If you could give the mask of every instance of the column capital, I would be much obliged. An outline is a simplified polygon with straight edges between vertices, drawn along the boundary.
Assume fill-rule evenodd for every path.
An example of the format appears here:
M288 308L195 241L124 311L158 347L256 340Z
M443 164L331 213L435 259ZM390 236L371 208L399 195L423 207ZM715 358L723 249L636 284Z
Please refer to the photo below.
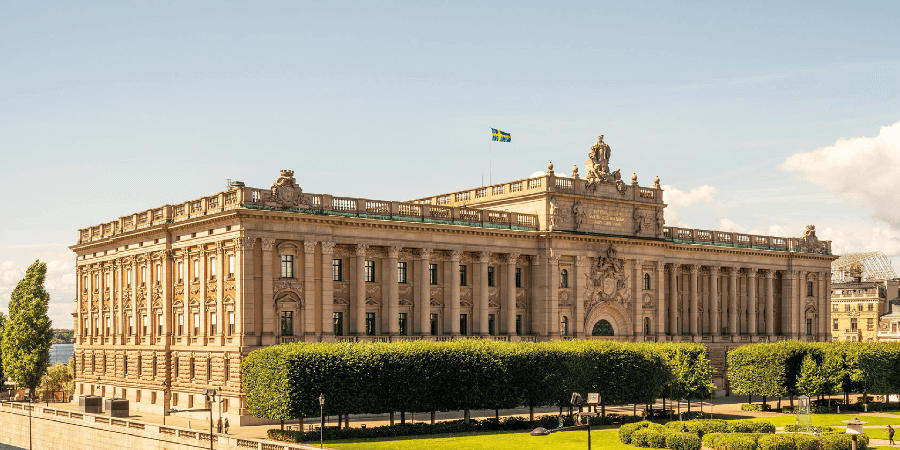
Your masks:
M275 238L261 238L261 243L263 251L272 251L275 242Z
M582 255L578 255L575 260L575 264L580 267L585 265L586 261L587 261L587 257Z
M775 275L775 271L772 269L759 269L765 271L765 277L768 279L773 279Z
M355 251L356 256L365 256L367 255L367 251L369 246L365 244L356 244L354 249Z
M754 277L754 279L757 275L759 270L760 269L751 267L752 268L746 268L746 273L748 277Z
M740 267L736 266L725 266L726 270L727 270L730 277L735 278L737 277L740 270Z
M666 270L671 273L680 271L681 265L678 263L664 263Z
M254 248L255 242L255 238L244 236L246 237L242 237L234 238L233 241L235 246L243 250L250 250Z
M788 270L786 271L782 271L782 278L785 279L792 280L797 278L798 276L798 271L792 270Z
M225 242L221 241L219 241L215 243L215 250L217 254L223 254L225 250ZM171 253L170 257L174 259L174 254L171 250L167 251Z
M324 254L333 254L335 243L333 242L321 242L321 247L323 255Z
M308 240L303 242L304 250L305 253L314 253L317 242L312 240Z
M463 253L463 251L457 250L453 250L449 251L449 259L452 261L459 262Z
M520 253L508 253L503 256L504 261L508 264L517 264Z
M399 256L399 254L402 249L402 247L398 246L392 246L386 248L388 258L393 259L397 259Z
M633 260L634 264L634 267L637 268L642 268L642 267L644 264L645 260L641 259L635 259Z
M415 250L415 256L417 259L424 260L429 260L432 258L434 251L430 248L421 248Z
M492 254L491 252L483 251L476 253L477 257L477 261L480 263L488 263Z
M694 264L690 264L692 265L688 265L687 267L692 275L696 275L699 273L700 269L700 265Z

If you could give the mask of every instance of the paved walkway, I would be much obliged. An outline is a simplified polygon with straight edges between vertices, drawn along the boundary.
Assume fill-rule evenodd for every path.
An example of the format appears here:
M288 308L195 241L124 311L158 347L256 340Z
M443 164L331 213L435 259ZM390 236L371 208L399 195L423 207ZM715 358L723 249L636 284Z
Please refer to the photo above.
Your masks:
M781 417L785 415L774 412L740 411L740 405L747 402L747 396L727 396L721 395L710 402L692 402L690 408L693 412L701 410L713 414L713 418L733 419L750 418ZM200 431L209 431L209 419L181 417L177 414L164 417L160 414L141 412L133 412L128 419L194 429ZM229 434L247 438L266 439L268 429L277 428L279 423L265 425L241 426L231 426ZM350 415L350 426L354 428L364 425L371 428L390 424L390 417L387 413L378 415ZM642 406L636 407L630 405L606 407L606 412L627 415L640 415ZM406 422L411 423L430 422L430 413L406 413ZM517 416L528 418L529 414L528 408L499 410L500 417ZM436 413L436 421L461 419L464 415L462 411ZM494 418L495 410L474 410L469 413L472 419ZM884 413L858 413L858 417L889 417L898 419L895 428L900 427L900 415ZM50 403L53 408L78 411L78 403ZM535 416L559 414L559 408L535 408ZM686 402L674 405L668 401L665 408L683 412L689 410ZM305 418L304 423L306 428L319 426L320 418ZM337 426L337 417L329 415L326 419L326 426ZM887 445L887 440L871 439L871 445ZM296 419L285 425L295 429L297 425ZM660 401L654 405L654 409L662 409L664 404ZM395 423L400 423L400 413L395 413ZM773 408L778 404L776 399L768 402ZM867 426L874 429L885 428L883 426ZM761 399L754 396L754 403L758 403ZM786 399L783 404L788 404Z

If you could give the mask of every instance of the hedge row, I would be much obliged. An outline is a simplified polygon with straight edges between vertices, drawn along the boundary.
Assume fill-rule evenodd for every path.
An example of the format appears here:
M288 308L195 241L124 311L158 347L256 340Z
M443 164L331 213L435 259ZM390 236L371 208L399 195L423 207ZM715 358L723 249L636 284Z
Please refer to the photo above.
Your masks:
M716 450L851 450L851 437L845 433L833 431L830 427L823 427L819 431L823 434L818 438L812 435L790 433L774 434L775 428L773 424L766 422L709 420L696 420L698 421L670 422L665 426L649 422L642 422L623 426L618 430L621 443L650 448L666 448L674 450L699 450L701 446ZM866 450L868 442L867 435L859 435L858 440L858 450ZM680 432L685 426L689 430L685 433Z
M654 434L663 434L667 436L673 433L680 434L681 430L686 427L688 431L687 433L700 439L709 434L726 433L732 434L767 433L774 433L775 429L774 425L769 422L744 420L734 420L730 421L720 420L692 420L688 421L671 421L664 426L650 422L642 422L620 426L619 438L622 443L636 445L642 447L664 448L651 445L639 445L652 441L647 435ZM638 431L638 443L635 443L635 435ZM685 436L685 443L692 444ZM659 442L657 438L652 442Z
M727 357L729 382L733 391L739 394L778 397L790 395L828 395L843 391L874 394L888 394L900 392L900 343L870 342L822 342L816 343L793 341L784 341L770 344L763 343L742 346L729 352Z
M242 381L250 413L254 416L278 420L319 416L319 393L325 396L324 414L375 414L399 411L422 412L451 410L500 409L521 406L568 406L572 392L600 392L602 405L651 404L668 392L677 391L686 396L708 398L713 389L707 349L699 344L620 343L595 340L576 340L535 343L512 343L484 340L457 340L443 343L422 341L388 343L287 344L268 347L251 352L242 362Z
M841 432L823 433L819 438L812 435L787 433L779 434L744 433L712 433L703 437L703 446L715 450L850 450L852 446L850 435ZM868 442L868 435L858 435L858 450L866 450Z

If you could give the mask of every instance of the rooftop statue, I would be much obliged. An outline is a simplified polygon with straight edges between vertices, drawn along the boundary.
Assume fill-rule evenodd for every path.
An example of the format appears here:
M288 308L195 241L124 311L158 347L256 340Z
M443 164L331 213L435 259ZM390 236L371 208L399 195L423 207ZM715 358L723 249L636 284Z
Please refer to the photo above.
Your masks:
M587 163L586 171L587 173L585 178L588 188L595 189L597 182L604 181L614 182L609 169L609 162L611 154L611 149L603 140L604 135L600 135L597 142L591 147Z

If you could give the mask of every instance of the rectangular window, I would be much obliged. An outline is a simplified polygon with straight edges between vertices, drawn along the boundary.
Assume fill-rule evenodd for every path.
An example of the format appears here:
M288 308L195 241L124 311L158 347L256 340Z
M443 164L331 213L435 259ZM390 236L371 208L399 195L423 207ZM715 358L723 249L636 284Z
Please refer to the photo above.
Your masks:
M399 313L399 335L404 336L408 334L407 319L407 313Z
M200 328L200 318L199 313L195 313L193 316L194 321L193 328L194 326L194 331L193 335L197 337L200 333L199 334Z
M517 288L521 288L522 286L521 268L516 268L515 271L515 287Z
M342 259L333 259L333 281L338 281L336 282L342 281Z
M366 335L376 335L376 317L375 313L366 313L366 320L365 324L366 330Z
M217 316L215 312L214 312L210 314L209 318L210 322L210 327L209 325L211 335L215 335L217 331Z
M95 318L94 321L94 335L99 337L100 333L99 318Z
M836 304L831 305L833 306L833 312L838 312L838 305Z
M403 284L407 283L407 262L398 262L397 265L398 273L398 278L397 282Z
M281 278L294 278L293 263L293 255L281 255Z
M437 285L438 283L438 265L436 264L429 264L429 281L431 285Z
M874 304L873 303L869 303L867 309L867 310L871 312L872 311L873 311Z
M516 334L518 335L522 335L522 316L520 315L516 315L516 326L515 324L516 330Z
M334 336L343 336L343 323L342 312L333 312L333 320Z
M488 319L488 334L492 336L495 335L495 315L493 314L489 314Z
M183 335L184 327L184 318L183 314L179 314L178 317L178 335L181 336Z
M228 315L228 335L230 336L234 334L235 328L235 313L233 312L229 312Z
M857 321L856 317L851 319L850 330L854 332L857 331L858 327L857 326Z
M281 311L281 336L293 336L293 311Z
M161 264L157 264L156 267L156 275L155 284L157 284L157 285L161 284L162 278L162 268Z
M199 260L194 259L196 260L193 260L193 270L192 277L195 282L200 280L199 279Z
M851 307L849 303L847 304L845 304L845 312L849 312L851 309Z
M108 316L105 321L106 327L106 336L110 336L111 334L111 320Z
M461 265L459 266L460 282L460 286L466 286L467 284L466 269L467 269L465 265Z
M811 336L812 334L813 336L813 323L811 318L807 318L806 321L806 326L807 332L806 334Z
M838 329L839 331L839 326L838 319L833 319L833 330L837 331Z
M158 314L157 317L157 327L158 331L157 332L157 336L161 336L163 335L163 331L164 319L163 314Z
M365 261L365 282L375 282L375 261Z
M177 275L178 273L177 280L180 285L183 281L183 271L184 267L183 262L179 262L177 266Z
M132 282L132 271L129 267L127 270L127 276L126 283L128 287L130 287Z
M128 324L129 322L128 329L128 335L131 336L134 334L134 317L129 315L128 320Z
M215 279L217 275L216 261L216 257L212 257L209 259L210 273L210 279Z
M867 321L867 329L869 330L873 330L874 328L874 319L870 318L868 318Z
M460 322L460 335L464 335L463 336L467 335L467 314L460 314L459 320Z
M105 278L105 287L108 289L110 286L110 273L106 273Z
M568 276L568 272L566 269L562 269L560 273L560 287L563 288L567 288L569 287Z
M227 354L223 359L223 370L225 378L226 381L230 381L231 377L230 368L230 359Z
M141 277L140 281L140 285L143 286L146 284L146 267L144 266L145 267L141 267L141 271L140 276Z
M149 334L148 331L148 316L143 314L142 319L142 335L145 336Z
M430 329L431 335L438 335L439 333L438 322L438 314L434 313L430 313Z
M808 281L807 284L807 296L813 296L814 294L814 284L812 281Z
M233 277L234 273L235 263L234 265L235 259L234 255L229 255L228 264L228 271L229 277Z
M496 269L492 266L487 267L487 278L488 286L490 287L494 287L495 285L494 269Z

